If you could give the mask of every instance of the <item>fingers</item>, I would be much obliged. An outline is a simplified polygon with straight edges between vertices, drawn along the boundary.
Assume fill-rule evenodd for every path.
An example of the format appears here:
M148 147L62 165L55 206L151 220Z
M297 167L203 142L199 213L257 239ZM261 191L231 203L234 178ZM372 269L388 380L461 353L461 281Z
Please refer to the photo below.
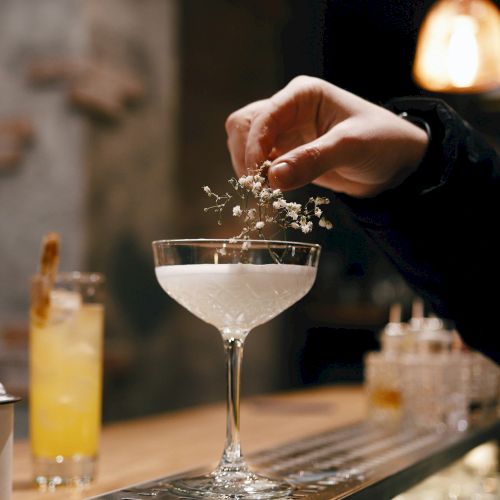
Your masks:
M274 160L273 164L268 171L268 177L270 184L273 188L278 188L284 190L289 190L301 187L317 179L338 166L341 159L341 138L337 130L333 129L310 143L298 147ZM335 176L329 176L335 178Z
M293 134L294 129L301 126L316 130L315 120L318 116L318 109L322 101L323 84L318 79L306 77L298 77L269 99L255 102L233 113L226 122L226 129L228 137L228 146L233 164L237 174L241 175L247 171L253 170L265 160L276 156L277 145L288 143L292 149L290 138ZM297 139L293 147L300 143Z
M226 122L227 142L233 165L238 175L242 175L249 171L255 170L262 162L277 155L273 151L278 141L278 135L294 125L293 118L293 110L294 104L290 102L284 102L282 106L277 105L273 98L252 103L230 115Z
M245 156L247 168L254 168L270 157L273 148L287 140L292 144L291 138L297 129L310 131L314 130L313 135L306 140L303 136L301 142L296 141L293 147L317 137L320 126L317 122L320 114L319 109L323 101L324 83L318 79L314 78L301 76L294 79L285 87L270 98L254 118L248 134Z
M245 159L246 146L248 141L248 135L253 119L265 105L266 101L263 100L252 103L231 114L226 121L225 125L227 136L227 144L230 154L233 166L238 176L244 175L247 171Z
M285 134L299 124L301 120L298 116L298 104L299 102L286 86L284 89L271 98L267 100L253 120L250 128L248 132L245 154L245 161L247 169L253 169L264 161L269 158L273 149L278 142L278 137Z
M272 186L286 190L293 189L308 184L334 166L337 151L336 140L337 134L332 131L310 142L305 144L292 132L289 136L289 143L281 144L283 139L279 137L283 130L293 128L297 112L289 101L283 103L282 107L269 100L253 103L232 114L225 123L228 136L228 145L233 165L238 176L243 175L253 170L265 160L271 158L274 164L268 172L269 181ZM302 144L296 148L292 145Z
M401 124L394 122L401 120L385 110L377 110L377 113L367 112L359 116L352 116L333 126L330 130L320 137L283 154L274 160L267 174L271 187L286 190L298 188L312 182L335 191L347 193L351 196L362 197L373 196L400 183L416 169L427 148L427 138L425 132L414 130L419 136L411 139L402 131Z

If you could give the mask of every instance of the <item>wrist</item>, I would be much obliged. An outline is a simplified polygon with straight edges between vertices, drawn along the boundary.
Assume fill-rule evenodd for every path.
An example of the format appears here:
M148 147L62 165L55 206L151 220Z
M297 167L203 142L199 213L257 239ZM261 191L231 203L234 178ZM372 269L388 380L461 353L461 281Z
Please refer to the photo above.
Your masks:
M397 131L398 139L391 152L392 160L392 164L397 167L392 178L385 185L383 191L395 188L402 184L409 177L416 173L424 160L429 147L431 132L429 125L423 120L419 120L418 117L411 117L406 113L402 113L397 116L403 120L398 120L399 124Z
M428 141L429 143L432 137L432 132L430 126L427 121L420 117L412 115L405 111L402 112L397 115L403 119L415 125L426 132Z

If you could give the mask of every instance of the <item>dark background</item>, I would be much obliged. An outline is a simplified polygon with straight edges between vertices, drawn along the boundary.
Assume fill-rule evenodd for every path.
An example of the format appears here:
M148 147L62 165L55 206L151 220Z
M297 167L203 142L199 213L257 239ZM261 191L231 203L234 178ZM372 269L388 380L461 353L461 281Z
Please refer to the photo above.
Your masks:
M395 96L422 95L438 97L446 101L498 146L500 118L498 106L492 110L476 94L453 95L429 93L417 86L412 79L412 67L420 25L433 1L407 1L331 0L310 2L290 1L291 15L283 30L282 38L283 56L283 84L300 73L317 76L381 105ZM330 383L363 380L363 354L378 347L378 333L387 320L387 311L391 302L402 302L405 320L410 316L411 302L415 297L400 279L390 264L342 212L342 208L337 206L333 215L336 228L323 242L330 266L319 275L320 282L311 297L306 299L295 313L291 322L298 330L293 337L300 339L290 349L299 369L288 374L298 384ZM334 276L327 276L332 263L340 263ZM305 338L300 334L301 329L305 331Z
M214 2L182 1L184 67L181 73L185 80L182 107L185 111L183 125L187 138L192 134L191 112L207 109L219 126L213 132L213 145L226 140L221 125L230 112L252 101L270 96L295 76L302 74L320 77L378 104L382 104L392 97L411 95L433 95L447 101L494 141L498 140L499 110L498 101L484 102L482 96L462 94L458 96L427 93L413 82L411 73L419 27L433 1L345 0L283 0L267 1L221 0ZM403 320L409 319L414 296L387 260L349 219L334 201L328 214L336 226L329 234L316 230L310 239L323 244L323 256L317 282L310 294L284 314L286 327L281 330L282 359L277 359L278 388L299 387L304 384L340 383L363 380L363 354L378 347L378 333L387 321L389 307L394 301L403 304ZM197 148L206 144L207 136L205 131L198 136L204 144L183 141L181 158L195 157ZM207 164L228 162L227 151L213 150ZM299 201L311 193L321 194L321 188L311 187L294 193ZM199 73L206 75L207 65L211 68L205 93L200 88ZM226 96L213 102L213 90L216 86ZM197 179L184 179L186 190L193 189Z

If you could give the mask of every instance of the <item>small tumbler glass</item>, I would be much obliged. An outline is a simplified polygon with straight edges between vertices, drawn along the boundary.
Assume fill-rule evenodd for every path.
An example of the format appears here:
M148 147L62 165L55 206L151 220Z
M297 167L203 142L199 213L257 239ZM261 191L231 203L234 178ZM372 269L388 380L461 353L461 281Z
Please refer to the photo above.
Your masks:
M497 418L499 400L500 380L500 368L491 360L478 352L472 351L466 351L461 354L463 361L463 368L468 384L468 401L471 420L473 424L484 422Z
M101 420L103 329L104 312L103 295L104 276L96 273L71 272L58 274L53 284L49 283L46 276L34 275L32 282L32 299L30 315L30 391L29 395L30 433L34 480L39 487L51 489L60 485L83 486L91 482L95 475Z
M403 393L404 421L416 428L437 432L454 431L465 431L469 425L467 398L468 389L462 366L463 361L460 355L449 353L443 353L435 355L415 354L404 357L403 378Z
M402 413L403 409L401 368L402 368L401 362L397 356L381 352L370 352L365 357L364 365L365 369L365 386L367 394L368 406L368 413L370 421L376 424L393 425L397 425L401 423Z

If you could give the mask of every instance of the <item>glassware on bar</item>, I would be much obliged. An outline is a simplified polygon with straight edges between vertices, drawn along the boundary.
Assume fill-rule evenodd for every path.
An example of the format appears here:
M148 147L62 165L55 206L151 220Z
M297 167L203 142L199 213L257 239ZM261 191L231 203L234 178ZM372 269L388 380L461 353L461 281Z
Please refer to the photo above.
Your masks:
M383 352L370 352L365 357L364 363L365 369L365 383L368 405L368 415L370 420L377 424L400 424L403 413L403 408L401 368L401 364L399 359L393 356L389 356Z
M404 419L406 423L415 427L430 430L443 431L448 430L463 431L469 427L469 418L467 404L467 378L463 371L463 358L460 353L452 352L453 332L447 329L443 320L435 316L423 316L423 304L420 300L416 300L413 305L413 314L408 326L412 336L413 349L411 353L404 357L402 370L403 376L403 395Z
M165 489L170 493L181 497L208 498L268 499L286 496L292 492L291 485L279 479L264 477L251 471L242 454L239 437L240 427L240 372L245 338L253 328L270 320L303 297L311 288L315 280L320 251L320 246L312 244L258 240L235 241L231 240L196 240L166 240L153 242L153 246L157 279L166 293L196 316L217 328L221 333L226 355L227 383L227 433L222 457L215 471L205 476L179 478L165 485Z
M453 332L446 329L442 320L433 316L421 318L420 328L411 330L413 341L413 351L418 354L426 355L435 354L448 353L452 350L453 336Z
M408 325L401 321L401 305L396 303L391 306L389 314L389 321L380 333L380 337L381 351L391 356L399 356L409 352L413 349L413 337Z
M469 425L467 398L467 383L463 371L463 361L461 356L454 353L441 352L437 354L416 353L405 356L403 363L403 395L404 417L405 422L416 428L441 432L452 430L457 431L465 431Z
M29 400L30 422L30 437L33 460L34 481L41 487L53 488L59 485L68 484L80 486L89 483L95 475L101 419L103 321L104 317L103 292L104 276L94 273L71 272L58 274L53 285L47 283L47 276L35 275L32 281L32 303L30 323L30 389ZM50 298L48 313L42 317L36 313L45 296Z
M496 418L498 414L500 383L500 367L491 360L482 354L475 351L465 351L460 353L463 361L463 368L468 390L468 401L471 423L478 423Z
M403 415L402 384L402 357L411 350L412 346L410 333L407 325L401 321L401 304L392 304L389 315L389 321L380 334L381 352L369 352L365 357L364 363L365 367L365 377L368 402L369 419L378 424L399 424Z
M424 305L420 298L413 302L412 316L408 323L401 322L400 308L391 308L390 320L381 333L381 351L370 353L365 357L365 383L367 391L369 416L372 421L385 425L394 424L405 425L418 429L441 431L449 430L462 431L468 428L470 419L468 406L469 390L469 382L472 377L472 370L467 368L466 357L460 352L452 352L453 332L446 329L443 321L435 316L424 317Z

